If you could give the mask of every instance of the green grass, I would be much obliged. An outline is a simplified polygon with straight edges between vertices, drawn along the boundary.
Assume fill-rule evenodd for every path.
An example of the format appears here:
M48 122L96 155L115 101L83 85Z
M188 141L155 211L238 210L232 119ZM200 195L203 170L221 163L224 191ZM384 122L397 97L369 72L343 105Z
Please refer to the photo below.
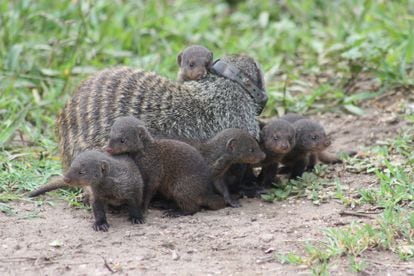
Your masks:
M268 116L288 112L314 113L330 111L363 114L367 100L398 91L410 91L414 86L414 0L391 1L357 0L317 1L309 0L261 1L245 0L235 6L216 0L203 3L196 1L111 1L107 0L81 1L18 0L0 1L0 211L9 215L15 214L7 202L23 198L25 192L46 182L49 176L60 173L60 165L54 132L56 116L81 80L93 72L110 66L125 65L144 68L174 79L177 71L176 56L185 46L195 43L203 44L214 52L216 58L229 53L246 53L256 58L262 65L265 72L267 91L270 98L264 114ZM334 197L348 206L371 204L385 208L383 217L371 229L382 236L370 236L369 226L354 224L350 229L368 241L365 247L354 247L354 240L340 250L348 256L355 271L363 270L365 263L360 257L366 247L381 246L399 254L403 258L409 258L412 244L412 187L413 147L409 140L413 133L408 132L370 151L367 159L349 159L347 170L357 173L375 173L380 187L361 189L358 198L349 197L343 190L339 179L324 179L324 174L328 168L320 167L316 173L304 175L304 180L277 188L266 200L282 200L290 196L305 196L318 205ZM314 264L311 268L314 273L323 274L329 270L329 261L337 255L336 251L326 253L325 249L334 240L348 240L342 230L338 232L327 231L327 241L321 245L309 245L307 251L308 257L286 257L290 263ZM61 196L76 206L78 191L62 191ZM414 123L414 115L407 113L406 120ZM371 85L358 88L360 81ZM53 204L37 200L37 204ZM393 228L398 221L402 227ZM396 217L394 221L385 215ZM400 238L405 237L406 245Z

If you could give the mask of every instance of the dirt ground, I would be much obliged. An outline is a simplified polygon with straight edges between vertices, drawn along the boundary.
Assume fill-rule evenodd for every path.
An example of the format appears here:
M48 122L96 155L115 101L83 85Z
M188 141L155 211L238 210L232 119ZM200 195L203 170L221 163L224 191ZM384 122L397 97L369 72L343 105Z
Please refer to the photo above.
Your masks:
M275 257L276 253L303 252L304 242L320 240L326 227L338 227L349 224L353 220L369 222L370 218L361 218L339 215L344 206L333 199L319 206L314 205L311 201L305 198L287 200L270 204L258 199L241 199L242 208L227 208L217 211L203 211L192 216L176 218L163 218L160 210L150 209L145 225L131 225L127 220L126 214L108 214L108 221L111 227L107 233L97 232L92 230L93 214L87 210L70 207L64 202L50 196L45 197L54 202L53 206L46 204L39 206L32 200L11 202L10 206L18 213L14 217L0 213L0 235L2 240L0 254L0 275L106 275L117 273L124 275L217 275L296 275L309 274L310 270L303 266L282 265ZM313 117L319 119L334 139L333 148L360 150L387 137L392 137L407 123L390 113L381 109L373 109L361 118L349 115L328 114ZM366 262L369 266L362 275L414 275L414 261L401 262L396 255L389 252L375 250L366 253ZM344 170L344 165L339 164L330 169L330 174L339 176L342 184L350 190L363 186L377 186L376 177L366 174L353 174ZM333 261L330 268L331 275L355 274L350 271L347 258L343 257Z

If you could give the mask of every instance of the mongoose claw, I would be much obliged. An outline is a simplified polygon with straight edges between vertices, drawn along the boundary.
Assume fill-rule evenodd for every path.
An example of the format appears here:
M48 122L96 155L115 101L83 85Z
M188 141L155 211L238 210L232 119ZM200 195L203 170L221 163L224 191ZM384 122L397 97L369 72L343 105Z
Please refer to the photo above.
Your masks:
M93 229L96 231L98 231L107 232L110 226L107 222L95 222L93 225Z
M133 224L143 224L145 221L143 217L131 217L130 220L132 223Z

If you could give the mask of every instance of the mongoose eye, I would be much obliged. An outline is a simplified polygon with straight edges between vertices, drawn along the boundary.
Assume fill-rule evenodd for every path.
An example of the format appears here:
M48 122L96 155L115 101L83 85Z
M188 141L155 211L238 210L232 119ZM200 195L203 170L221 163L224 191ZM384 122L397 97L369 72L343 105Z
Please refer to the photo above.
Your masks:
M194 62L190 62L189 65L190 68L193 68L195 66Z
M250 151L252 154L254 152L254 148L251 148Z
M280 140L279 139L279 136L275 136L272 138L276 141Z
M78 172L79 176L80 175L84 174L84 171L80 170Z
M314 135L310 138L313 140L316 140L320 137L318 135Z
M123 145L126 141L126 139L125 138L121 138L120 141Z

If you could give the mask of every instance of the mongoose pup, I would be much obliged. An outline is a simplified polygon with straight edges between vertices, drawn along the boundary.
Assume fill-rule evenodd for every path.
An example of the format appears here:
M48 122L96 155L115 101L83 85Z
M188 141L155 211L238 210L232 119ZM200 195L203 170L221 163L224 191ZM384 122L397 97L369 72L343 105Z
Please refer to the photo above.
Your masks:
M143 223L144 219L141 211L141 207L143 194L143 180L140 172L134 161L129 157L125 155L111 156L107 153L94 150L87 150L77 155L64 177L64 182L68 185L82 187L89 186L91 191L91 204L96 222L93 225L93 229L97 231L107 231L109 227L105 213L105 204L111 204L116 205L127 204L129 213L129 217L132 223Z
M317 162L319 161L323 163L328 164L342 163L343 162L338 156L322 151L316 153L312 153L310 156L310 160L306 170L309 171L313 170ZM293 124L295 122L301 119L308 119L304 116L299 114L293 113L288 113L285 115L279 118L287 121ZM352 155L353 153L351 152L347 152Z
M215 210L225 207L224 199L213 192L213 185L207 163L199 152L193 147L183 142L167 139L154 139L142 121L130 116L117 118L110 131L110 137L108 146L106 149L109 153L114 154L128 153L133 156L144 177L145 184L144 203L143 207L146 211L153 195L157 192L167 200L172 200L176 203L180 211L168 213L173 216L194 214L204 207Z
M301 119L294 122L293 126L296 132L295 145L292 150L283 157L281 161L291 172L290 179L294 179L301 176L308 166L313 165L310 163L315 161L311 157L311 156L323 151L332 143L327 136L323 128L319 123L308 119Z
M179 70L177 79L180 82L195 80L199 80L205 77L213 61L213 53L205 47L198 45L193 45L184 49L177 57L177 62L180 69Z
M214 180L214 186L223 196L226 203L227 204L232 207L240 207L240 203L236 200L231 199L225 178L225 176L232 164L254 164L258 163L264 159L265 155L261 150L256 140L246 131L239 129L232 128L221 131L212 138L205 142L194 145L201 153L208 162L212 176Z
M102 148L108 143L110 129L116 117L132 115L143 120L151 132L156 136L173 137L180 137L194 139L206 139L210 138L220 131L227 128L239 128L247 130L253 137L257 138L260 130L256 117L260 113L267 101L264 85L263 73L259 65L253 58L242 55L224 56L221 60L231 68L235 68L240 71L244 78L249 80L261 89L258 97L253 97L247 88L238 82L223 76L208 72L206 77L198 81L192 81L182 84L167 79L155 73L122 67L105 70L96 73L83 82L71 98L66 103L57 120L57 131L60 153L62 159L63 173L67 170L73 158L79 153L87 149ZM60 184L55 181L54 189L66 186L61 177Z
M273 119L266 123L260 132L261 142L261 147L266 154L266 158L261 163L262 168L257 181L265 188L270 188L278 170L278 166L284 156L292 150L295 145L295 140L296 132L292 124L285 120L277 119ZM251 173L250 169L249 173Z

